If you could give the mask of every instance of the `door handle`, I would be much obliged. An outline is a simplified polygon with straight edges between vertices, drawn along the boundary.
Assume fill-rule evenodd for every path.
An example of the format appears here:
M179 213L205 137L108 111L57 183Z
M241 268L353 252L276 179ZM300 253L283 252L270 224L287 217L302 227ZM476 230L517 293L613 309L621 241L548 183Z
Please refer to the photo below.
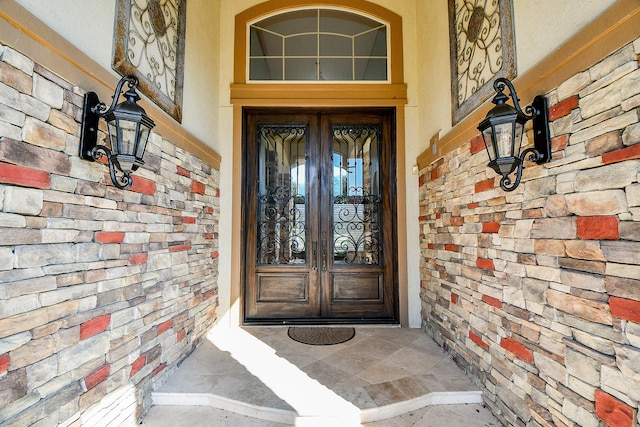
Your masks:
M323 232L322 243L322 270L325 271L327 270L327 242L326 233Z
M312 245L312 270L316 271L317 269L317 240L313 240Z

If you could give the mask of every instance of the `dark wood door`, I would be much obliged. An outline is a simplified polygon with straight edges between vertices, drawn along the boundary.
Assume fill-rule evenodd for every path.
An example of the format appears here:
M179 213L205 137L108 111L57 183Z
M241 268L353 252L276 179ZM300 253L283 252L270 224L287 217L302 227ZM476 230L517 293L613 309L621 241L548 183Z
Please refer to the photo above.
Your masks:
M397 283L395 247L395 159L393 110L338 110L300 111L246 110L245 117L243 224L244 248L244 322L284 323L397 322Z

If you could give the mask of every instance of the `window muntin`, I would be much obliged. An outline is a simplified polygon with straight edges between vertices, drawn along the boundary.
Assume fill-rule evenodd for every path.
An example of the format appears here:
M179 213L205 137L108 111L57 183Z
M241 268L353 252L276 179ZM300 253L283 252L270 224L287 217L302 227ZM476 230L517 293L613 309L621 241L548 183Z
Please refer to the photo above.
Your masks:
M364 16L342 10L326 9L301 9L272 16L249 25L249 81L382 81L387 82L389 77L387 25Z

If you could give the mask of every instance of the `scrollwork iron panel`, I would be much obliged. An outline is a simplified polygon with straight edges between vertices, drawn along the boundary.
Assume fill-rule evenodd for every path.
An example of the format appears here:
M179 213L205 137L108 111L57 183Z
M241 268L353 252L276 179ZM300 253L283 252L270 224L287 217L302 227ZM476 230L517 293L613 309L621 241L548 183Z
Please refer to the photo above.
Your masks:
M333 252L334 264L380 265L381 257L380 225L381 221L380 172L380 128L376 126L340 126L334 125L332 129L333 143L333 217L332 221L333 233Z
M269 125L259 125L258 132L258 141L260 153L259 160L257 206L257 263L263 265L306 264L308 259L306 237L307 224L305 213L307 209L306 182L306 126L290 125Z

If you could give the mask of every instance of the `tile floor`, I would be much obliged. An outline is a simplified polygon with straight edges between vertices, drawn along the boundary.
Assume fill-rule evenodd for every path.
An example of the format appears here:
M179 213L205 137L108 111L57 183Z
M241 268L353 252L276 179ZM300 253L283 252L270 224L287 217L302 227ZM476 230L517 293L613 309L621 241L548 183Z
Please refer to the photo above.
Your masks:
M287 336L288 327L248 327L213 330L207 340L182 362L177 370L153 396L154 404L142 424L156 427L189 425L234 426L355 426L380 427L403 426L500 426L499 422L482 405L481 392L429 336L421 330L390 327L357 327L355 337L345 343L328 346L311 346L294 341Z

